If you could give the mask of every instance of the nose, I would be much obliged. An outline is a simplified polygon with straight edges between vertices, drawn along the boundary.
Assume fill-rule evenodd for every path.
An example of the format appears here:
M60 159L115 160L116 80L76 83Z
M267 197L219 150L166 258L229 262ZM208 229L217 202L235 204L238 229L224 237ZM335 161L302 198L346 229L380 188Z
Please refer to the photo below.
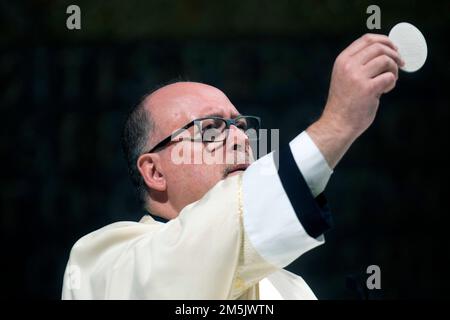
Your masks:
M239 151L249 153L250 151L249 139L245 132L238 128L234 125L230 125L229 131L226 143L227 145L227 151Z

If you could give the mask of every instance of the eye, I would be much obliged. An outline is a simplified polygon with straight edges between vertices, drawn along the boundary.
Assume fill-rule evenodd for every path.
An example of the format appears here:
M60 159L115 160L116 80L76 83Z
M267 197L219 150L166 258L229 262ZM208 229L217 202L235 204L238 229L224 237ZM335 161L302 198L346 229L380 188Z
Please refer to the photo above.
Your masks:
M202 140L204 141L208 141L212 142L213 141L222 140L223 138L223 131L226 125L224 121L219 119L208 119L203 121L202 126Z
M244 119L240 119L236 122L236 126L240 129L245 131L245 129L246 131L248 127L247 125L247 121Z
M219 128L217 127L219 126L215 123L211 124L206 125L208 126L203 127L204 130L213 129Z
M222 126L222 122L221 120L213 119L207 119L209 120L205 120L202 124L202 131L204 132L210 129L220 129Z

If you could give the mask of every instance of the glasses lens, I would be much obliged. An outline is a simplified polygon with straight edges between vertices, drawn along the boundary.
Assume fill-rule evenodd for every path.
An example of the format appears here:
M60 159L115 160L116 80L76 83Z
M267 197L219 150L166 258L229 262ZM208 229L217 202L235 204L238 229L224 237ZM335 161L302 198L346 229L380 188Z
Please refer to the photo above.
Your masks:
M207 119L201 120L200 124L200 128L202 137L202 141L206 142L210 142L221 141L225 140L226 136L225 130L226 126L226 122L224 120L220 119L210 118L212 119Z
M254 141L258 140L259 135L258 135L260 127L259 119L255 117L247 116L246 117L242 117L236 120L236 126L240 129L245 132L248 137L250 141Z

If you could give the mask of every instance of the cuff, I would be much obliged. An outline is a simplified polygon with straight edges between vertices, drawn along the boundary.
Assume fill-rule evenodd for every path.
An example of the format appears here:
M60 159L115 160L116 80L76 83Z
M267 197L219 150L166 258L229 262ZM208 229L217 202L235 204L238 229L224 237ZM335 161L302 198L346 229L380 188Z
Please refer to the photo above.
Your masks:
M290 142L289 145L296 163L302 174L314 197L323 192L333 171L329 166L321 152L309 136L306 131L304 131Z

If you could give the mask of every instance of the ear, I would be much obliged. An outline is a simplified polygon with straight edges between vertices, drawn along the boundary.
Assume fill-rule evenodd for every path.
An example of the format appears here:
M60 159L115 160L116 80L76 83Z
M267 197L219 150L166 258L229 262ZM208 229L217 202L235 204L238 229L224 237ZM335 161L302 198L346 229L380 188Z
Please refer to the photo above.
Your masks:
M167 187L166 180L161 168L160 163L160 159L159 155L151 153L153 154L144 154L139 157L137 161L137 167L147 186L151 189L158 191L165 191Z

